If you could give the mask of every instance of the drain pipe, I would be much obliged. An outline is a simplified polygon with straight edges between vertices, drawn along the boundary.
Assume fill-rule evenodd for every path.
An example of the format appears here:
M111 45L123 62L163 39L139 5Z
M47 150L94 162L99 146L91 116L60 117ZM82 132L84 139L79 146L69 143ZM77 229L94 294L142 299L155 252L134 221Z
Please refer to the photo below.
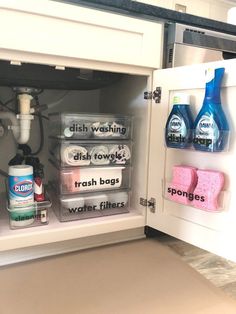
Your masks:
M23 144L27 143L30 137L30 132L31 120L35 119L34 118L34 116L30 114L32 111L30 107L31 100L34 98L31 95L27 94L19 94L18 96L19 104L19 108L20 114L17 115L17 119L19 119L20 129L20 133L18 138L16 139L19 144Z
M14 137L19 144L23 144L27 143L30 137L30 133L31 119L32 121L35 117L29 113L32 113L32 109L30 107L30 103L33 98L31 95L27 94L20 94L19 96L18 94L19 105L19 109L20 113L16 115L14 113L10 112L0 112L0 119L6 119L10 120L11 124L8 128L12 130Z

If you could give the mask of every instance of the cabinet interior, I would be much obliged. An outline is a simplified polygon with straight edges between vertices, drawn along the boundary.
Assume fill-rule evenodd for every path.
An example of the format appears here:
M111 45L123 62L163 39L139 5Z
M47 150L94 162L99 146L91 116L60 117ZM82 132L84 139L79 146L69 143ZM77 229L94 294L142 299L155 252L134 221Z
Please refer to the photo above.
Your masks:
M0 62L0 73L2 68L2 74L0 78L0 83L5 86L0 86L0 99L3 103L10 99L15 97L14 86L18 86L22 83L28 83L28 87L33 87L42 88L43 91L38 96L40 105L48 104L48 109L41 113L46 116L51 112L64 112L111 113L128 114L133 116L134 129L133 134L132 174L131 191L131 207L130 212L143 216L143 225L145 225L146 208L140 205L140 197L146 197L147 193L147 181L149 121L149 115L150 109L148 105L148 101L144 99L144 93L147 89L147 85L149 81L147 76L132 75L104 72L100 71L97 81L93 79L91 70L80 70L70 69L74 76L69 78L67 83L67 78L64 72L67 70L56 70L52 75L47 73L46 66L41 67L33 64L28 64L24 66L11 65ZM15 156L17 149L12 133L6 127L8 121L1 121L5 127L5 134L0 140L2 155L0 162L0 169L6 172L8 171L8 161ZM50 122L43 118L44 134L44 148L38 156L44 165L45 179L46 184L52 175L50 163L48 161L49 156L48 149L48 133L50 126ZM32 126L29 144L33 152L36 151L39 145L39 131L38 118L35 116ZM78 89L75 89L76 83L76 74L82 73L83 79L78 84ZM4 192L4 185L5 178L0 176L0 186L1 192ZM104 218L106 220L114 220L119 219L118 214L113 216ZM8 104L13 110L16 105L16 101ZM76 221L72 223L83 224L86 222L80 221ZM96 218L92 218L91 223L96 224ZM54 225L49 222L48 228L53 228ZM37 70L42 68L42 72L39 76ZM88 224L90 219L86 219ZM70 224L70 222L61 224ZM7 69L11 69L10 73ZM6 76L4 79L4 72ZM45 76L45 83L43 79Z

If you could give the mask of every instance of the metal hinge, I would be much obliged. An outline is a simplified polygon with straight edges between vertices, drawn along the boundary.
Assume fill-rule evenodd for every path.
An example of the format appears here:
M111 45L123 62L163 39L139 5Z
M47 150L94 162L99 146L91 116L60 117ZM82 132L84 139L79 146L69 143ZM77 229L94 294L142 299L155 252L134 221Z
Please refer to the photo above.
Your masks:
M144 99L154 99L156 103L160 103L161 99L161 87L156 87L156 88L153 92L149 91L150 92L144 92Z
M149 208L152 213L155 213L156 209L156 200L155 198L151 198L150 200L145 199L141 197L140 200L140 205L144 206Z
M152 99L153 93L151 92L146 92L148 91L144 92L144 99L149 100L147 99Z

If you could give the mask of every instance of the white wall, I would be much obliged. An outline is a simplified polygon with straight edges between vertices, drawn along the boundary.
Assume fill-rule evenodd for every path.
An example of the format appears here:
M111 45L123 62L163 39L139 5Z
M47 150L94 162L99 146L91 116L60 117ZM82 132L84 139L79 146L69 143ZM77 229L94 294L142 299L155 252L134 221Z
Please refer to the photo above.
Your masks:
M185 5L187 8L186 13L187 13L207 18L224 22L227 22L227 12L231 7L236 6L236 0L235 2L228 0L165 0L141 0L137 2L140 2L158 6L169 9L175 10L175 6L176 4Z

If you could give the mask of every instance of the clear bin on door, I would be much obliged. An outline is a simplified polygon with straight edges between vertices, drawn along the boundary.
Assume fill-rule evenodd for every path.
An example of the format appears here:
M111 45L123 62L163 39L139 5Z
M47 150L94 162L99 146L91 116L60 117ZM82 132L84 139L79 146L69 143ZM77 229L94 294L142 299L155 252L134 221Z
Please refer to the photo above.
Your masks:
M128 141L98 141L70 140L63 140L55 138L49 138L49 151L54 160L62 167L89 166L96 166L119 165L126 165L131 164L132 143Z

